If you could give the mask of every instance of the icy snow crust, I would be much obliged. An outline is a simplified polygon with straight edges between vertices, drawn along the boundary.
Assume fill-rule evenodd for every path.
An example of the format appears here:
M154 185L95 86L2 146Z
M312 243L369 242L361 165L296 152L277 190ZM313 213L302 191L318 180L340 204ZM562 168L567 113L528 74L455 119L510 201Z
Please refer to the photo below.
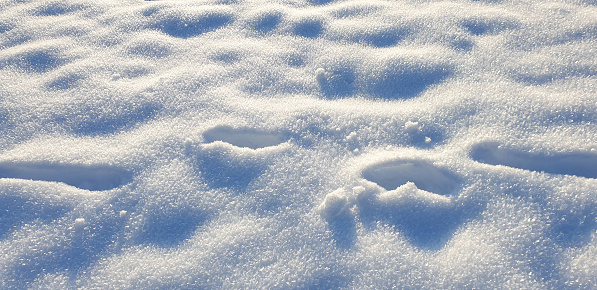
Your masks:
M593 1L267 1L13 1L0 1L0 288L177 289L183 288L312 289L450 288L457 289L597 288L597 3Z

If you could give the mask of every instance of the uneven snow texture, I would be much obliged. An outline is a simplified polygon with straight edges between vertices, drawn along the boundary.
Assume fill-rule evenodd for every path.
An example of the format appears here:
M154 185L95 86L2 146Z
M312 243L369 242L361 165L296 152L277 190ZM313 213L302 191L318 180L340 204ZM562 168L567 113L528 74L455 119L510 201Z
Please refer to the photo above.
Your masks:
M283 0L266 2L236 0L206 1L76 0L72 1L2 0L0 8L0 288L171 289L199 288L288 289L370 289L395 288L488 289L597 289L597 2L592 0L532 1L381 1Z

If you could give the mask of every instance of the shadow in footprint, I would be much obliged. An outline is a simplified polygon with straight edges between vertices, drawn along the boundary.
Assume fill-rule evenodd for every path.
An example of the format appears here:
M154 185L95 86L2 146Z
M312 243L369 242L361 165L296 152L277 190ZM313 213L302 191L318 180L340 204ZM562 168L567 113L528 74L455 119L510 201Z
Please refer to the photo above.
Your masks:
M455 190L459 182L458 178L453 174L446 170L438 168L429 162L424 160L399 160L371 166L362 172L362 176L366 179L375 183L387 190L393 190L409 182L414 183L418 188L426 191L443 195L449 195Z
M236 129L226 126L219 126L204 132L203 136L206 143L209 143L219 141L225 142L238 147L247 147L252 149L256 149L278 145L286 141L286 140L282 134L271 133L259 131L252 129Z
M0 178L10 178L34 180L40 181L61 182L76 187L92 191L100 191L113 189L129 182L132 178L131 174L123 170L117 168L106 166L90 166L57 164L35 163L4 163L0 165Z
M362 195L358 198L359 210L365 222L372 225L379 221L383 221L394 226L409 239L411 243L423 249L438 250L450 239L453 234L470 216L475 214L476 210L455 204L449 196L454 193L460 181L455 175L446 170L436 167L429 162L422 160L397 160L390 162L375 165L364 170L362 174L364 178L377 184L387 190L370 197Z
M492 165L502 165L526 170L550 173L555 174L572 175L589 178L597 178L597 154L585 153L581 152L575 153L566 153L551 155L531 153L504 148L497 143L489 142L475 145L469 154L474 161Z

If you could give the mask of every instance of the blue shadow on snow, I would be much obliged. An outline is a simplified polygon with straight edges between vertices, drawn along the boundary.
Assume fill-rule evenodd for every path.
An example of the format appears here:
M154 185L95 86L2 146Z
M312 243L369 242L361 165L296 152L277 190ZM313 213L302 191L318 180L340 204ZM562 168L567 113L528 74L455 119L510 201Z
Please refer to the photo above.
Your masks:
M31 163L2 163L0 166L0 178L12 178L41 181L60 182L82 189L93 191L98 191L109 190L124 185L132 180L132 175L128 172L121 169L108 166L87 166L59 164Z
M172 212L154 213L146 219L141 233L138 238L139 238L141 243L146 243L165 248L174 247L179 245L187 239L190 238L197 228L206 222L206 216L200 212L188 210L181 211L179 210Z
M174 15L170 15L159 20L153 27L171 36L181 38L187 38L197 36L204 33L218 29L232 22L233 18L231 14L215 11L208 13L196 16Z
M571 175L588 178L597 178L597 154L582 152L561 153L552 155L532 153L504 148L497 143L491 142L478 144L471 149L470 155L473 160L483 163L493 165L500 165L527 170L554 174Z

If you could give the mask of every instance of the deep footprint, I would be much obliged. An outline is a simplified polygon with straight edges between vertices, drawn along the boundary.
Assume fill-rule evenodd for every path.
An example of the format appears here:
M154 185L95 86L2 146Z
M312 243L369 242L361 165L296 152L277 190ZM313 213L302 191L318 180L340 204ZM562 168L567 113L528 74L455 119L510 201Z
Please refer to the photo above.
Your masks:
M357 196L357 203L360 216L365 225L374 228L380 223L392 226L415 246L427 250L439 250L448 242L459 227L479 211L473 206L465 206L460 203L456 203L450 198L418 189L414 184L410 182L394 190L378 192L371 195L367 193Z
M79 188L92 191L98 191L109 190L118 187L127 183L131 180L131 174L123 170L107 166L87 166L56 164L18 163L5 163L0 165L0 178L10 178L34 180L40 181L61 182Z
M527 170L555 174L572 175L589 178L597 178L597 155L588 153L571 153L550 155L531 153L504 148L495 143L490 142L478 144L472 148L470 155L473 160L483 163L493 165L502 165Z
M219 141L225 142L238 147L247 147L252 149L256 149L279 145L280 144L286 141L282 134L269 133L258 131L251 129L235 129L225 126L219 126L206 131L203 135L205 142L208 143Z
M427 161L421 160L398 160L390 162L378 164L365 169L362 174L364 178L377 184L387 190L393 190L409 182L413 183L420 189L433 193L444 195L449 195L454 191L458 184L458 178L454 175L446 170L441 169L436 167Z
M476 210L472 208L465 209L460 203L453 203L452 198L461 180L454 174L444 169L439 168L424 160L396 160L371 166L362 172L362 176L367 180L375 183L386 190L373 194L357 194L359 210L364 221L374 226L379 221L386 222L393 226L407 238L414 245L422 249L437 250L447 243L453 234Z

